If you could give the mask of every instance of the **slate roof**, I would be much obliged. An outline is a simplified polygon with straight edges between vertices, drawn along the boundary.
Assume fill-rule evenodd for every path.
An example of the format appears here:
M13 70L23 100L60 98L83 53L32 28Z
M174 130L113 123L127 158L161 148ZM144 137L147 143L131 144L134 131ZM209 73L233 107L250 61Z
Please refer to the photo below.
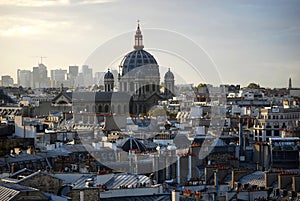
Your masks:
M87 180L94 180L92 181L96 180L96 175L83 175L78 179L71 185L73 189L81 189L86 188L85 184Z
M24 186L18 184L8 183L0 182L0 200L3 201L7 201L11 200L21 192L28 192L37 191L39 190L30 187Z
M14 183L20 183L29 179L40 174L46 175L56 179L62 180L60 178L55 176L55 175L50 174L46 172L44 172L40 170L37 171L29 175L24 177L25 178L19 179L15 179L12 177L11 176L7 178L4 178L3 181L6 181Z
M53 178L61 180L61 179L53 175L46 172L44 172L40 170L33 173L34 174L29 175L18 181L18 183L29 179L37 175L41 174L49 176Z
M264 185L264 172L262 171L256 171L243 177L239 180L239 183L243 184L247 184L261 186L263 187Z
M34 171L26 168L22 168L24 169L21 169L10 175L9 178L17 178L18 176L19 175L23 173L27 172L31 174L35 172Z
M125 174L116 174L105 184L109 189L113 189L118 188L121 186L129 186L127 187L135 186L139 183L145 184L144 183L149 184L150 182L150 178L144 175Z
M106 92L100 91L102 92L62 92L57 95L52 101L52 103L56 101L59 97L63 95L65 97L71 102L111 102L112 99L112 97L114 102L123 101L129 102L131 96L128 93L124 92Z
M110 175L112 174L108 175L107 174L106 178L102 178L107 182L104 182L108 189L117 189L121 187L122 186L134 187L138 184L150 184L150 178L144 175L128 174L116 174ZM96 181L97 179L97 175L91 174L87 175L83 175L75 181L72 185L73 189L78 189L85 188L85 182L88 180ZM101 175L101 177L104 176L106 175Z
M45 155L39 154L31 154L23 153L21 154L12 156L8 155L7 162L11 164L14 163L22 162L27 161L36 161L40 160L45 159L48 164L49 168L50 166L50 164Z
M95 150L91 145L87 144L72 144L68 145L63 145L59 148L55 150L60 151L61 151L65 153L78 153L91 151Z
M54 102L61 96L62 96L66 97L71 103L72 99L72 92L61 92L55 97L53 97L55 98L51 101Z
M158 195L136 196L121 197L107 198L101 198L101 201L103 200L104 201L170 201L171 199L171 195L169 194L165 195Z
M66 94L74 101L72 102L82 102L80 101L89 102L111 102L112 98L114 102L120 101L124 101L128 102L130 100L130 96L128 93L124 92L72 92L74 93L70 93Z
M69 185L76 182L76 181L80 179L83 175L82 173L60 173L62 174L58 173L60 174L55 174L56 177L61 179L63 182L63 184Z

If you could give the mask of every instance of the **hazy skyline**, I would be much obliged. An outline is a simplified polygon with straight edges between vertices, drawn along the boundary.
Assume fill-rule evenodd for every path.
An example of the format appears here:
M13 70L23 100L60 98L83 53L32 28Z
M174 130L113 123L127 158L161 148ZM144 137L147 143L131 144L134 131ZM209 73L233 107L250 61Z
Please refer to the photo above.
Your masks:
M96 0L48 0L44 1L36 0L0 0L0 48L1 58L0 63L1 71L0 75L12 75L16 81L16 75L17 69L30 69L38 64L40 55L47 57L43 63L47 66L48 70L60 68L66 69L70 65L83 65L96 48L110 39L122 33L131 32L124 43L112 46L126 52L132 51L133 39L132 33L135 31L137 18L141 20L141 25L144 36L145 48L157 48L153 42L161 43L160 35L154 36L148 31L154 28L173 31L184 35L207 51L217 65L222 82L228 84L240 84L244 86L251 82L259 83L262 87L288 87L288 77L292 77L293 86L300 87L300 11L300 1L262 1L258 0L250 1L162 1ZM172 57L149 50L158 60L161 66L173 68L175 72L183 77L193 76L189 72L182 74L180 70L185 69L184 65L175 59L171 62ZM101 63L94 71L106 71L108 63ZM193 50L185 49L186 54L194 54ZM190 82L198 83L197 79ZM174 44L166 44L170 46Z

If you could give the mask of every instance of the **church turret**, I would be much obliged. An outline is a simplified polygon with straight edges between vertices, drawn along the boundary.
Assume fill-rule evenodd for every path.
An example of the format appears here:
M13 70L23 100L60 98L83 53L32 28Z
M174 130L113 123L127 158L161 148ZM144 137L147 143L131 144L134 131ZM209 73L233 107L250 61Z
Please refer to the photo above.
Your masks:
M104 76L104 84L105 92L108 92L113 91L114 85L114 77L112 73L111 74L110 69L108 69L108 71Z
M164 77L164 92L167 97L170 98L173 96L174 90L174 83L175 83L174 79L174 75L170 70L170 68L169 68Z

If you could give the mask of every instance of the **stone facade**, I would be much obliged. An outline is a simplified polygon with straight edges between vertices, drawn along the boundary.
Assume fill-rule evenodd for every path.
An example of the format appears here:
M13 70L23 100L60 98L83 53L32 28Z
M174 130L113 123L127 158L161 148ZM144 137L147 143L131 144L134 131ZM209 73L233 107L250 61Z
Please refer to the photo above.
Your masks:
M79 201L83 200L92 201L100 201L100 189L98 188L85 188L81 189L72 189L68 194L68 196L72 198L72 201Z
M259 118L257 120L253 128L254 128L254 140L259 141L266 141L271 137L282 137L282 131L287 128L292 126L295 125L295 121L299 120L300 116L300 108L285 108L281 107L283 108L273 108L269 109L265 108L260 110Z
M59 190L62 186L62 180L48 174L39 171L39 172L34 173L31 175L18 182L21 185L27 186L38 189L43 192L46 192L51 193L57 195Z

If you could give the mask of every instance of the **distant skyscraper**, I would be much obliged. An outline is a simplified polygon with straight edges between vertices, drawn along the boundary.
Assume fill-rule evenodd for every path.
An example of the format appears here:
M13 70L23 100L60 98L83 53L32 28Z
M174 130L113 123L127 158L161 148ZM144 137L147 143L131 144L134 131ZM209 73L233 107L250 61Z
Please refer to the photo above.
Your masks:
M83 73L79 73L75 83L75 87L80 87L85 86L84 83L84 77Z
M93 71L91 67L90 69L88 65L83 65L82 68L83 82L83 86L87 87L93 84L94 84L93 81Z
M55 70L51 70L51 82L52 86L50 87L60 87L62 83L63 84L64 84L66 80L67 70L57 69Z
M31 87L33 87L32 74L33 73L29 70L22 70L18 69L17 74L18 85L26 88Z
M77 77L79 72L79 67L77 66L69 66L69 75L75 77Z
M39 67L33 67L33 87L36 88L47 88L49 85L49 80L47 76L47 67L43 64L42 63L37 66Z
M77 66L69 66L69 71L67 81L68 79L69 87L75 87L75 82L78 76L79 71L79 67Z
M95 83L98 85L104 85L104 78L105 72L95 72L94 80L94 84Z
M8 75L4 75L6 76L1 76L1 82L3 83L1 83L3 87L6 87L13 86L13 82L14 82L12 77Z

